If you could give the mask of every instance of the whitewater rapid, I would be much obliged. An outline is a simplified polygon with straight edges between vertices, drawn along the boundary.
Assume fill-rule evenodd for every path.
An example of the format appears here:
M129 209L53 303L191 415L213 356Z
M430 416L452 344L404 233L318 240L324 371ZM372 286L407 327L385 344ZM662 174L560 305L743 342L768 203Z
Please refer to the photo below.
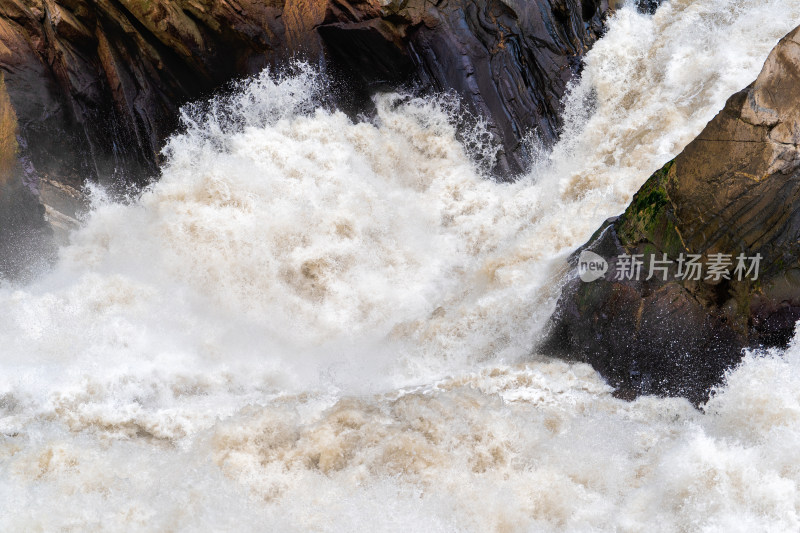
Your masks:
M606 217L620 213L642 182L697 135L731 95L754 80L775 42L800 22L800 0L672 0L648 17L627 6L616 13L565 101L565 133L551 152L541 150L530 173L511 185L489 181L475 161L493 153L479 124L465 134L471 151L455 139L458 107L451 98L419 98L394 94L376 96L377 117L357 123L326 106L326 80L306 65L285 74L265 73L209 104L184 109L184 131L170 138L160 179L133 200L119 203L93 188L91 212L60 253L59 265L28 286L0 286L0 531L473 531L787 531L800 529L800 342L784 352L750 354L701 412L682 399L641 398L631 404L618 399L590 367L550 360L530 353L555 304L567 254L585 241Z

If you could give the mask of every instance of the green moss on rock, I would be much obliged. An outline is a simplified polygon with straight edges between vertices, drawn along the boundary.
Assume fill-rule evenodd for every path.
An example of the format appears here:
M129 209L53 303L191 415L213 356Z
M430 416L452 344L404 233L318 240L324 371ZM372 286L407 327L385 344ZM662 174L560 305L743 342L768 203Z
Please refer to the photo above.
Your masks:
M672 210L672 205L667 190L667 186L674 164L674 160L666 164L652 175L636 194L629 206L617 222L617 233L623 245L628 246L635 246L641 244L653 244L655 248L672 256L676 256L684 250L680 236L675 226L675 220Z

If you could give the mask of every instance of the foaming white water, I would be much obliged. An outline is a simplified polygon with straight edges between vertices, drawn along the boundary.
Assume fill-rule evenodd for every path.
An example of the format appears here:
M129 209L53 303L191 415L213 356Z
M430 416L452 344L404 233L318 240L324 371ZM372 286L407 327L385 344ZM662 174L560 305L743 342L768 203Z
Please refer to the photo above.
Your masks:
M529 359L529 351L551 308L565 254L584 241L605 217L618 213L649 174L691 140L731 94L752 81L775 42L800 21L800 1L710 0L668 2L651 18L623 8L587 59L587 67L567 102L568 122L562 143L528 177L512 185L485 180L455 137L450 105L387 94L378 98L376 123L353 123L340 113L323 110L324 87L310 69L285 77L260 76L228 99L186 116L187 132L172 138L161 180L129 206L107 201L96 191L95 208L51 275L28 287L0 289L0 493L0 530L184 530L369 531L708 530L798 529L798 372L800 347L764 358L752 354L702 415L682 400L617 401L589 367Z

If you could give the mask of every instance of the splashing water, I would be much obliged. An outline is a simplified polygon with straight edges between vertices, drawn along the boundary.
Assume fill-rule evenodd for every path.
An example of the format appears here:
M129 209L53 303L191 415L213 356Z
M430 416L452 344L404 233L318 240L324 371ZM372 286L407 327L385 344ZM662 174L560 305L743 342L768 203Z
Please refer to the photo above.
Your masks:
M775 42L800 21L800 0L672 0L649 17L623 7L587 58L583 76L569 91L563 140L525 178L511 185L486 180L456 137L451 103L389 94L376 97L377 119L359 124L323 106L325 86L310 68L285 76L262 75L239 88L236 95L185 111L186 131L170 139L161 179L130 204L112 203L95 190L93 210L51 273L30 286L0 288L0 528L4 531L586 531L709 531L796 530L800 525L800 343L782 353L750 354L701 413L680 399L617 400L590 367L531 357L530 352L554 304L566 254L586 240L604 218L620 212L647 176L686 145L734 92L752 82ZM466 144L481 148L479 126Z

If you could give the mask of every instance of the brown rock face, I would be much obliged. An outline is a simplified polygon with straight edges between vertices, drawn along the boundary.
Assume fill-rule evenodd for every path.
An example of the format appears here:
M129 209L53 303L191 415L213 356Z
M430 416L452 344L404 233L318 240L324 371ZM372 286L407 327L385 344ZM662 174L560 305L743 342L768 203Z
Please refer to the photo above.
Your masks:
M175 109L185 101L201 97L235 77L245 76L297 54L326 62L370 86L419 82L437 91L455 90L475 113L487 119L504 148L498 170L504 175L522 170L527 158L520 138L534 129L548 143L557 136L559 104L567 81L576 73L581 57L598 36L608 7L605 0L539 0L535 2L450 0L435 5L421 0L398 2L322 0L223 1L217 0L7 0L0 9L0 66L8 72L9 91L25 132L29 129L28 118L41 125L43 112L54 126L63 129L89 152L73 161L75 175L93 171L100 179L132 168L151 173L163 138L175 127ZM58 145L47 149L58 153Z
M546 142L556 139L559 104L566 82L578 69L581 56L598 36L607 8L607 0L489 0L444 0L436 4L425 1L333 0L3 0L0 4L0 67L18 124L17 133L22 172L27 181L40 184L50 216L67 224L74 213L74 196L87 179L107 185L128 186L156 175L160 149L166 136L176 128L178 107L189 100L204 98L233 79L253 74L269 65L278 66L293 55L321 63L348 80L339 105L355 112L363 111L370 89L413 84L439 91L452 90L461 95L469 110L486 119L502 146L497 171L504 178L524 168L527 156L521 138L534 129Z
M207 93L236 76L253 73L266 64L266 52L281 42L275 34L283 28L274 20L281 15L281 7L264 2L244 3L149 0L6 0L0 4L0 68L6 72L7 89L20 123L20 131L38 173L78 188L88 176L106 183L140 181L144 176L155 172L155 164L163 139L176 125L176 112L179 104Z
M5 183L11 178L16 161L18 147L16 139L17 123L16 115L12 106L6 90L3 76L0 73L0 184Z
M552 321L553 329L546 348L591 363L625 394L650 393L686 396L696 402L704 401L711 387L719 382L725 370L740 360L743 347L784 346L792 336L795 322L800 318L800 89L800 27L785 37L773 50L756 82L730 98L722 111L682 153L648 180L622 216L608 222L585 247L609 259L609 270L604 279L585 284L576 279L567 283ZM698 281L679 275L677 260L695 253L705 267L724 257L728 273L718 279L706 269ZM642 275L638 281L615 275L623 255L643 254ZM665 253L671 261L666 282L660 274L648 280L650 256L662 259ZM735 272L740 254L745 258L760 257L758 277Z

